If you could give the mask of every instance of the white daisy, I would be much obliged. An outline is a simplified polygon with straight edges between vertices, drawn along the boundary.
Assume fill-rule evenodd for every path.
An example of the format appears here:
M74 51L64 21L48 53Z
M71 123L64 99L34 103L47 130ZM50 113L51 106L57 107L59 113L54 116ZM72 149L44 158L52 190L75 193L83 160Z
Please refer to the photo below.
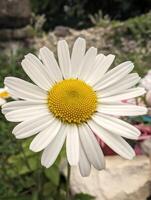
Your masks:
M8 90L5 86L5 88L0 88L0 106L6 103L6 99L10 97L9 92L8 94Z
M29 137L37 134L30 145L30 149L35 152L43 151L41 161L42 165L48 168L54 163L66 139L66 146L67 158L70 165L78 165L82 176L88 176L92 165L99 170L106 168L103 154L94 134L94 133L116 152L121 156L128 159L132 159L135 154L131 147L122 137L133 139L137 139L140 134L139 130L127 123L119 119L114 117L114 115L121 116L131 116L142 115L146 113L147 109L139 106L122 103L122 100L139 96L145 93L144 89L140 87L133 87L140 79L137 73L130 73L134 67L133 63L129 61L123 63L108 71L115 57L114 55L110 55L106 56L102 54L97 54L97 48L91 47L86 52L86 43L84 39L78 38L75 42L70 56L68 45L64 40L58 42L57 51L58 49L58 64L52 52L46 47L41 48L39 56L41 60L38 59L34 54L27 54L22 62L22 67L27 74L36 85L14 77L6 77L5 84L8 88L11 95L21 99L16 101L10 102L3 106L3 111L8 121L21 122L14 128L13 133L17 139L21 139Z

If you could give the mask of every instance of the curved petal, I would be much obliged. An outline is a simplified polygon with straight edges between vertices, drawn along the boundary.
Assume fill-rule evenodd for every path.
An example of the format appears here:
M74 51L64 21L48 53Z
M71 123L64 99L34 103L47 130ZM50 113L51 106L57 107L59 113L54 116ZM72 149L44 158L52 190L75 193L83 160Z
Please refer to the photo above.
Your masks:
M88 123L91 128L101 139L103 141L112 149L118 154L123 157L127 159L132 159L135 155L135 153L131 146L121 137L117 135L111 133L97 124L92 120L91 119Z
M38 107L34 106L36 107L31 107L27 108L14 110L7 113L6 114L5 116L8 121L15 122L19 122L31 119L36 117L37 116L44 116L50 113L49 112L49 111L47 107L45 106L47 105L41 105L41 108L40 106Z
M133 70L134 66L132 62L128 61L126 62L125 62L117 66L106 73L102 79L102 80L99 81L94 87L94 89L101 90L110 86L111 86L116 83L120 81L121 80Z
M2 106L2 113L5 114L12 111L24 109L29 108L34 108L38 110L40 108L41 110L41 107L45 106L46 108L46 103L44 104L40 102L32 101L16 100L18 101L15 101L9 102Z
M67 133L66 146L67 158L70 165L74 166L74 165L76 166L78 164L79 160L79 137L78 130L76 125L70 125L72 126L67 126L67 130L66 128Z
M52 51L51 51L46 47L44 47L40 49L40 57L45 66L45 69L49 77L54 84L57 80L58 81L62 80L63 76L62 78L62 74L57 62Z
M86 43L85 39L79 37L75 42L73 46L72 54L71 55L71 77L73 78L77 78L80 65L83 60L86 49Z
M58 133L61 127L61 121L58 120L54 118L54 120L52 122L49 126L49 127L42 131L35 137L30 145L30 150L35 151L33 152L38 152L44 149L45 148L51 143Z
M129 74L124 78L122 78L124 79L120 81L120 83L113 84L113 85L109 87L99 91L97 91L97 94L99 98L102 97L108 97L114 95L119 94L124 91L132 87L138 83L140 79L140 78L137 73L131 73L133 74Z
M65 78L70 78L71 72L71 63L69 49L67 42L64 40L62 40L58 42L57 50L58 52L58 58L60 67L64 78L67 79Z
M128 123L124 122L124 121L117 118L106 115L100 113L96 113L92 118L96 123L105 129L114 134L119 135L126 138L131 139L138 139L138 137L139 137L141 133L137 128L133 126Z
M91 169L91 165L86 155L86 153L85 153L81 143L80 141L80 153L79 166L80 174L84 177L85 177L89 176Z
M51 143L44 149L41 159L41 164L47 168L49 168L55 161L60 152L65 140L66 136L66 130L65 130L66 128L64 124L62 124L61 130L59 132Z
M112 96L101 98L99 99L100 103L109 103L117 101L127 100L128 99L137 97L142 95L146 93L145 89L140 87L135 87L137 88L132 88L125 91L119 94Z
M78 77L78 78L86 81L87 79L87 77L91 70L92 73L93 68L93 64L94 64L97 53L97 49L93 47L92 47L90 48L89 48L85 55L81 64L79 68Z
M45 91L33 84L18 78L12 77L6 77L4 81L5 84L8 88L8 90L11 94L12 91L12 95L13 95L18 98L34 101L35 100L46 100L47 98L47 92ZM15 92L15 93L13 92L14 90Z
M86 154L88 159L96 169L100 170L105 168L105 163L104 156L102 152L101 148L98 143L94 135L94 134L90 128L85 124L81 126L79 126L79 134L81 143L84 150Z
M90 75L89 73L89 77L87 78L87 82L92 86L93 86L98 82L100 82L104 75L107 71L113 62L115 58L115 55L110 54L106 56L102 54L98 55L96 56L98 57L96 57L93 69L93 71Z
M97 111L101 113L112 115L125 116L132 116L145 115L147 112L147 108L145 107L133 105L123 104L122 106L121 104L113 105L115 104L105 105L102 104L98 106Z
M29 137L36 134L49 126L53 119L53 118L54 117L49 114L48 114L44 116L38 116L32 119L22 122L15 127L12 132L14 134L17 139L21 139Z
M45 67L40 61L37 57L32 54L28 54L24 57L26 58L21 62L23 68L26 73L30 78L33 82L41 88L47 91L49 90L52 85L52 81L49 79L48 75L45 70Z
M6 103L6 100L1 98L0 99L0 106Z

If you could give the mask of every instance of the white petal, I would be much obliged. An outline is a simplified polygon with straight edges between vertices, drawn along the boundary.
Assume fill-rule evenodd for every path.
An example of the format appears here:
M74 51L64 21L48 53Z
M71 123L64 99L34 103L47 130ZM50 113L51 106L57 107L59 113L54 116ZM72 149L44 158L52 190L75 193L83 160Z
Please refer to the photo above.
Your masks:
M137 73L131 73L133 74L129 74L124 78L122 78L124 79L120 81L120 84L119 82L109 87L99 91L97 91L98 97L106 97L111 96L117 94L119 94L124 91L132 87L138 83L140 79L140 78Z
M0 99L0 106L6 103L6 100L5 100L1 98Z
M98 143L94 135L94 134L90 128L85 124L81 125L83 126L79 126L79 134L81 143L86 154L88 159L96 169L100 170L105 168L105 165L104 156L102 152L101 148Z
M89 77L88 76L87 82L92 86L93 86L102 79L104 75L109 68L113 62L115 58L115 56L111 54L110 54L106 56L105 56L102 54L101 54L96 57L93 69L93 71Z
M117 101L127 100L128 99L137 97L142 95L146 93L145 89L140 87L135 87L137 88L132 88L125 91L117 95L108 97L100 98L100 103L108 103L112 102Z
M67 157L69 164L73 166L78 164L79 160L79 137L78 130L76 125L70 125L72 126L67 126L67 130L66 128L67 133L66 146Z
M81 143L80 141L80 154L79 165L79 169L82 176L85 177L89 176L91 169L91 165L86 155L86 153L85 153Z
M34 98L36 99L25 98L28 97L23 93L21 93L21 90L19 94L18 94L17 90L14 90L9 88L9 94L12 94L10 96L14 99L18 100L16 99L20 100L18 99L27 100L31 102L40 103L46 103L47 102L46 99L47 98L43 99L38 99ZM22 98L16 97L18 96L22 96Z
M76 78L77 78L78 73L80 65L84 57L85 52L86 48L86 43L85 39L79 37L75 42L73 46L73 48L71 56L71 77Z
M138 139L138 137L139 137L141 133L137 128L133 126L128 123L124 122L124 121L117 118L106 115L100 113L96 113L92 118L96 123L105 129L114 134L119 135L126 138L131 139Z
M43 152L41 160L41 164L47 168L49 168L55 161L59 153L60 152L65 140L66 136L65 125L62 124L62 128L61 129L52 142L47 146Z
M52 85L52 81L49 79L48 75L45 70L45 67L36 56L32 55L33 54L30 54L26 55L24 60L21 63L23 68L26 73L31 79L34 82L41 88L47 91L49 90Z
M48 116L48 114L45 116L40 116L40 117L38 116L33 119L25 121L19 124L14 128L12 132L16 137L17 139L21 139L29 137L36 134L41 131L48 127L53 119L53 117L49 114Z
M101 139L103 141L112 149L121 156L127 159L132 159L135 155L135 153L131 146L121 137L117 135L111 133L97 124L92 120L91 119L88 123L91 128Z
M111 105L106 105L100 104L97 109L98 112L111 115L126 116L130 116L145 115L147 112L147 108L145 107L133 105L124 104L122 105L118 104L120 105L115 105L109 104Z
M55 81L59 81L62 80L62 74L57 62L52 51L51 51L46 47L44 47L40 49L40 57L45 66L45 69L49 77L52 81L54 83Z
M4 82L7 87L8 87L8 90L11 94L11 91L15 91L15 94L14 92L10 95L13 95L17 97L18 98L29 100L45 100L47 99L47 95L46 91L43 90L35 85L32 84L28 82L18 78L12 77L6 77Z
M56 119L54 119L48 128L47 128L41 132L35 137L30 145L30 149L35 152L38 152L42 150L48 146L56 136L61 127L61 121Z
M47 105L40 105L42 106L29 107L27 108L14 110L7 113L6 114L5 116L8 121L17 122L19 122L31 119L36 117L37 116L44 116L50 113L47 107L45 106Z
M87 77L89 73L93 71L93 64L94 64L97 53L97 49L93 47L92 47L90 48L89 48L85 55L81 64L79 68L78 77L78 78L83 80L87 80Z
M64 78L67 79L65 78L70 78L71 72L71 63L69 49L67 42L64 40L62 40L58 42L57 51L58 49L58 58L60 67Z
M9 102L2 106L2 113L5 114L11 111L23 109L30 108L36 108L37 110L43 106L43 105L46 106L46 103L44 104L40 102L30 101L16 100L18 101L15 101Z
M102 80L99 81L94 87L95 90L101 90L110 86L111 86L116 83L123 79L126 75L132 71L134 67L133 63L129 61L128 61L126 62L125 62L117 66L106 73L102 79Z

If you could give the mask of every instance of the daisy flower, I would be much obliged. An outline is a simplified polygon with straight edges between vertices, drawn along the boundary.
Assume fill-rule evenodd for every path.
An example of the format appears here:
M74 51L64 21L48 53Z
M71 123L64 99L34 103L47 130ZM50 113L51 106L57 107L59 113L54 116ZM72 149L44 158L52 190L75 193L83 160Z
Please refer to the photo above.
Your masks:
M8 90L5 86L5 88L0 88L0 106L6 103L6 99L10 97L9 92L8 94Z
M123 138L137 139L140 135L140 131L131 125L113 116L134 116L146 114L147 108L123 103L122 100L139 96L145 93L144 89L140 87L133 87L140 79L137 73L130 73L134 67L133 63L129 61L120 64L114 68L109 70L109 68L114 60L115 56L110 54L106 56L102 54L97 54L97 48L91 47L86 52L86 40L79 38L75 41L70 57L69 47L65 40L59 41L57 45L58 59L58 63L53 54L47 47L40 48L39 58L32 54L27 54L21 64L26 73L34 83L30 83L15 77L9 77L5 78L5 84L8 88L11 95L17 97L19 100L7 103L3 107L3 112L7 120L14 122L20 122L12 131L17 139L21 139L36 135L30 145L30 149L35 152L42 151L41 164L48 168L54 163L65 141L66 145L67 158L70 165L79 166L80 171L82 176L89 176L92 164L96 169L100 170L105 168L104 156L95 136L95 134L111 148L121 156L127 159L132 159L135 154L132 148Z

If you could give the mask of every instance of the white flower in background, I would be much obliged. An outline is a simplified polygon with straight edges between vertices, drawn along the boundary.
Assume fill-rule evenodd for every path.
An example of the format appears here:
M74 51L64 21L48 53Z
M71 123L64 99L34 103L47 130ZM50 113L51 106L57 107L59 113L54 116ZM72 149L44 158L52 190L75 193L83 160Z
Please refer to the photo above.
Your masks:
M147 105L151 107L151 90L149 90L146 94L146 99L145 97Z
M123 63L108 71L108 70L114 59L115 55L110 55L106 56L102 54L97 54L97 48L91 47L86 52L86 43L84 39L78 38L74 44L72 52L70 57L69 49L67 43L63 40L58 42L57 51L58 49L58 64L53 54L48 48L44 47L40 49L40 60L32 54L27 54L22 62L22 67L27 74L36 85L14 77L6 77L5 84L8 88L11 95L21 99L16 101L10 102L3 106L3 112L8 120L14 122L21 122L14 128L13 133L17 139L21 139L29 137L37 134L30 145L30 149L35 152L43 151L41 161L42 165L48 168L54 163L66 139L66 146L67 158L70 165L78 165L82 176L89 176L92 164L96 169L100 170L105 168L105 163L103 154L94 134L94 133L116 152L121 156L127 159L132 159L135 153L131 147L122 137L133 139L137 139L140 134L139 130L127 123L119 119L114 117L114 115L121 116L131 116L142 115L147 112L147 108L120 102L123 100L139 96L145 93L144 89L140 87L133 87L140 79L137 73L130 73L134 67L133 63L129 61Z
M5 88L0 88L0 106L6 103L6 99L10 97L9 92L8 94L8 90L5 86Z
M146 89L147 90L151 90L151 70L149 70L146 76L140 81L140 85Z

